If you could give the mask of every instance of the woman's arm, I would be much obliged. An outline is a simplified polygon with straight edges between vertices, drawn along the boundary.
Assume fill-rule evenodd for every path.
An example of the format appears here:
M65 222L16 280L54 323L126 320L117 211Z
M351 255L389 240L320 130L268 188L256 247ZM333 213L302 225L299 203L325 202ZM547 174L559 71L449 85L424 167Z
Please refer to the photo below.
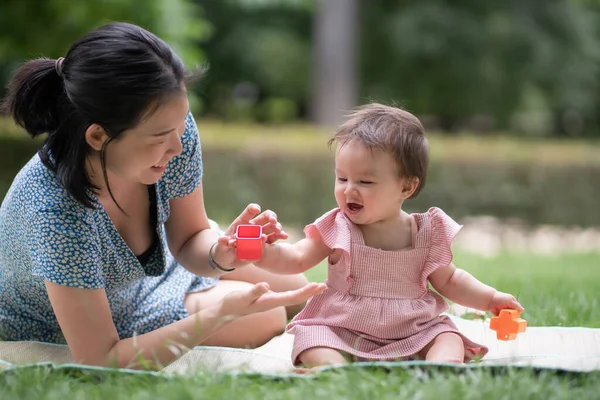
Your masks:
M225 320L220 316L218 308L208 308L186 318L152 332L132 338L120 340L113 321L107 297L104 289L82 289L63 286L46 281L47 292L62 331L74 358L75 362L88 365L109 366L124 368L144 368L143 360L150 364L167 365L182 355L172 349L189 349L200 343L225 324Z
M309 284L300 289L281 293L271 292L266 284L258 284L246 291L233 292L227 295L216 305L202 310L186 318L148 333L130 338L120 339L114 325L106 294L103 289L83 289L68 287L46 281L47 292L62 331L76 362L82 364L126 368L148 368L155 369L166 366L181 356L188 350L200 344L228 323L244 315L264 311L281 306L288 306L304 302L313 295L323 291L325 286L321 284Z
M170 217L165 223L165 228L168 245L171 252L177 261L191 272L199 276L209 277L224 274L219 270L215 271L208 265L208 252L210 248L219 238L219 234L210 227L204 204L202 183L198 188L184 198L172 199L170 203Z
M220 275L224 273L219 270L213 270L208 264L208 253L213 244L217 243L220 235L210 227L204 204L202 183L192 193L185 197L171 200L170 205L171 211L170 216L165 224L165 228L170 251L179 263L194 274L207 277ZM274 212L267 210L261 213L258 205L250 204L234 222L226 229L225 235L232 236L236 229L237 225L253 223L262 225L265 233L268 237L267 242L271 243L281 239L286 239L287 235L281 229ZM236 260L234 251L222 242L213 249L213 259L223 268L241 267L249 263L246 261Z

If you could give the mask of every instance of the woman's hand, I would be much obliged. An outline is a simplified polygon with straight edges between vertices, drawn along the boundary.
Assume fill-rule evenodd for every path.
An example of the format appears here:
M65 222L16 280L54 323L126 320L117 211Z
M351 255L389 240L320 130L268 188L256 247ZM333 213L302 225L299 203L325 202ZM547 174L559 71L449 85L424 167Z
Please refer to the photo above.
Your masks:
M524 309L514 296L507 293L496 291L488 307L488 311L492 312L497 317L502 309L511 309L516 310L520 312L524 311Z
M262 237L263 243L271 244L279 240L288 238L287 232L283 231L281 225L277 220L277 216L272 210L267 210L261 213L260 205L255 204L249 204L239 217L230 225L213 249L212 257L216 263L225 268L233 267L237 268L248 264L248 261L238 260L236 256L235 241L235 234L237 226L246 224L261 225L263 229L263 233Z
M299 289L283 292L275 292L271 291L267 283L258 283L248 290L242 291L235 291L228 294L221 300L220 310L222 315L225 317L235 318L254 313L266 311L281 306L286 307L303 303L313 296L321 293L328 287L323 283L310 283Z

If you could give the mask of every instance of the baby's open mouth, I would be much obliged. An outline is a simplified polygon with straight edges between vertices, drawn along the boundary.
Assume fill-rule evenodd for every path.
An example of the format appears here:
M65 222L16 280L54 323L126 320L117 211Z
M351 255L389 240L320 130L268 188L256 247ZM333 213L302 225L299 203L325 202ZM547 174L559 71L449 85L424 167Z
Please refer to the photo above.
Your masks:
M364 207L362 205L355 203L347 203L347 207L350 211L355 212L360 210Z

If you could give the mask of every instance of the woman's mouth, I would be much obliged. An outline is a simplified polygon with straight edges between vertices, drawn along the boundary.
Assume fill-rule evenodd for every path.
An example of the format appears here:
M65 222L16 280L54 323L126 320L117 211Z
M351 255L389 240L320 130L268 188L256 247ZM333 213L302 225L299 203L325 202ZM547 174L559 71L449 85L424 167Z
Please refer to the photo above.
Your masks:
M168 163L163 163L165 164L160 164L152 166L152 170L159 172L163 172L165 170Z

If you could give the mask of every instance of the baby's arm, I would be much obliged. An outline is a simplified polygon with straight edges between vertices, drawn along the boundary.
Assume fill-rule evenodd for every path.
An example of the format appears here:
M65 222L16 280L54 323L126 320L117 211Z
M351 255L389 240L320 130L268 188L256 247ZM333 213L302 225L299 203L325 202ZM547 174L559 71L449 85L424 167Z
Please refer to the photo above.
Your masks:
M315 266L332 253L331 249L325 245L320 236L317 235L300 240L294 244L284 243L277 243L265 246L262 259L254 264L259 267L274 273L281 274L296 274L301 273Z
M519 303L512 295L498 291L490 286L484 284L465 271L457 268L451 263L447 267L443 267L436 270L429 276L429 280L433 287L442 295L451 301L467 307L473 308L484 311L490 311L497 316L501 309L514 309L523 312L523 308Z

